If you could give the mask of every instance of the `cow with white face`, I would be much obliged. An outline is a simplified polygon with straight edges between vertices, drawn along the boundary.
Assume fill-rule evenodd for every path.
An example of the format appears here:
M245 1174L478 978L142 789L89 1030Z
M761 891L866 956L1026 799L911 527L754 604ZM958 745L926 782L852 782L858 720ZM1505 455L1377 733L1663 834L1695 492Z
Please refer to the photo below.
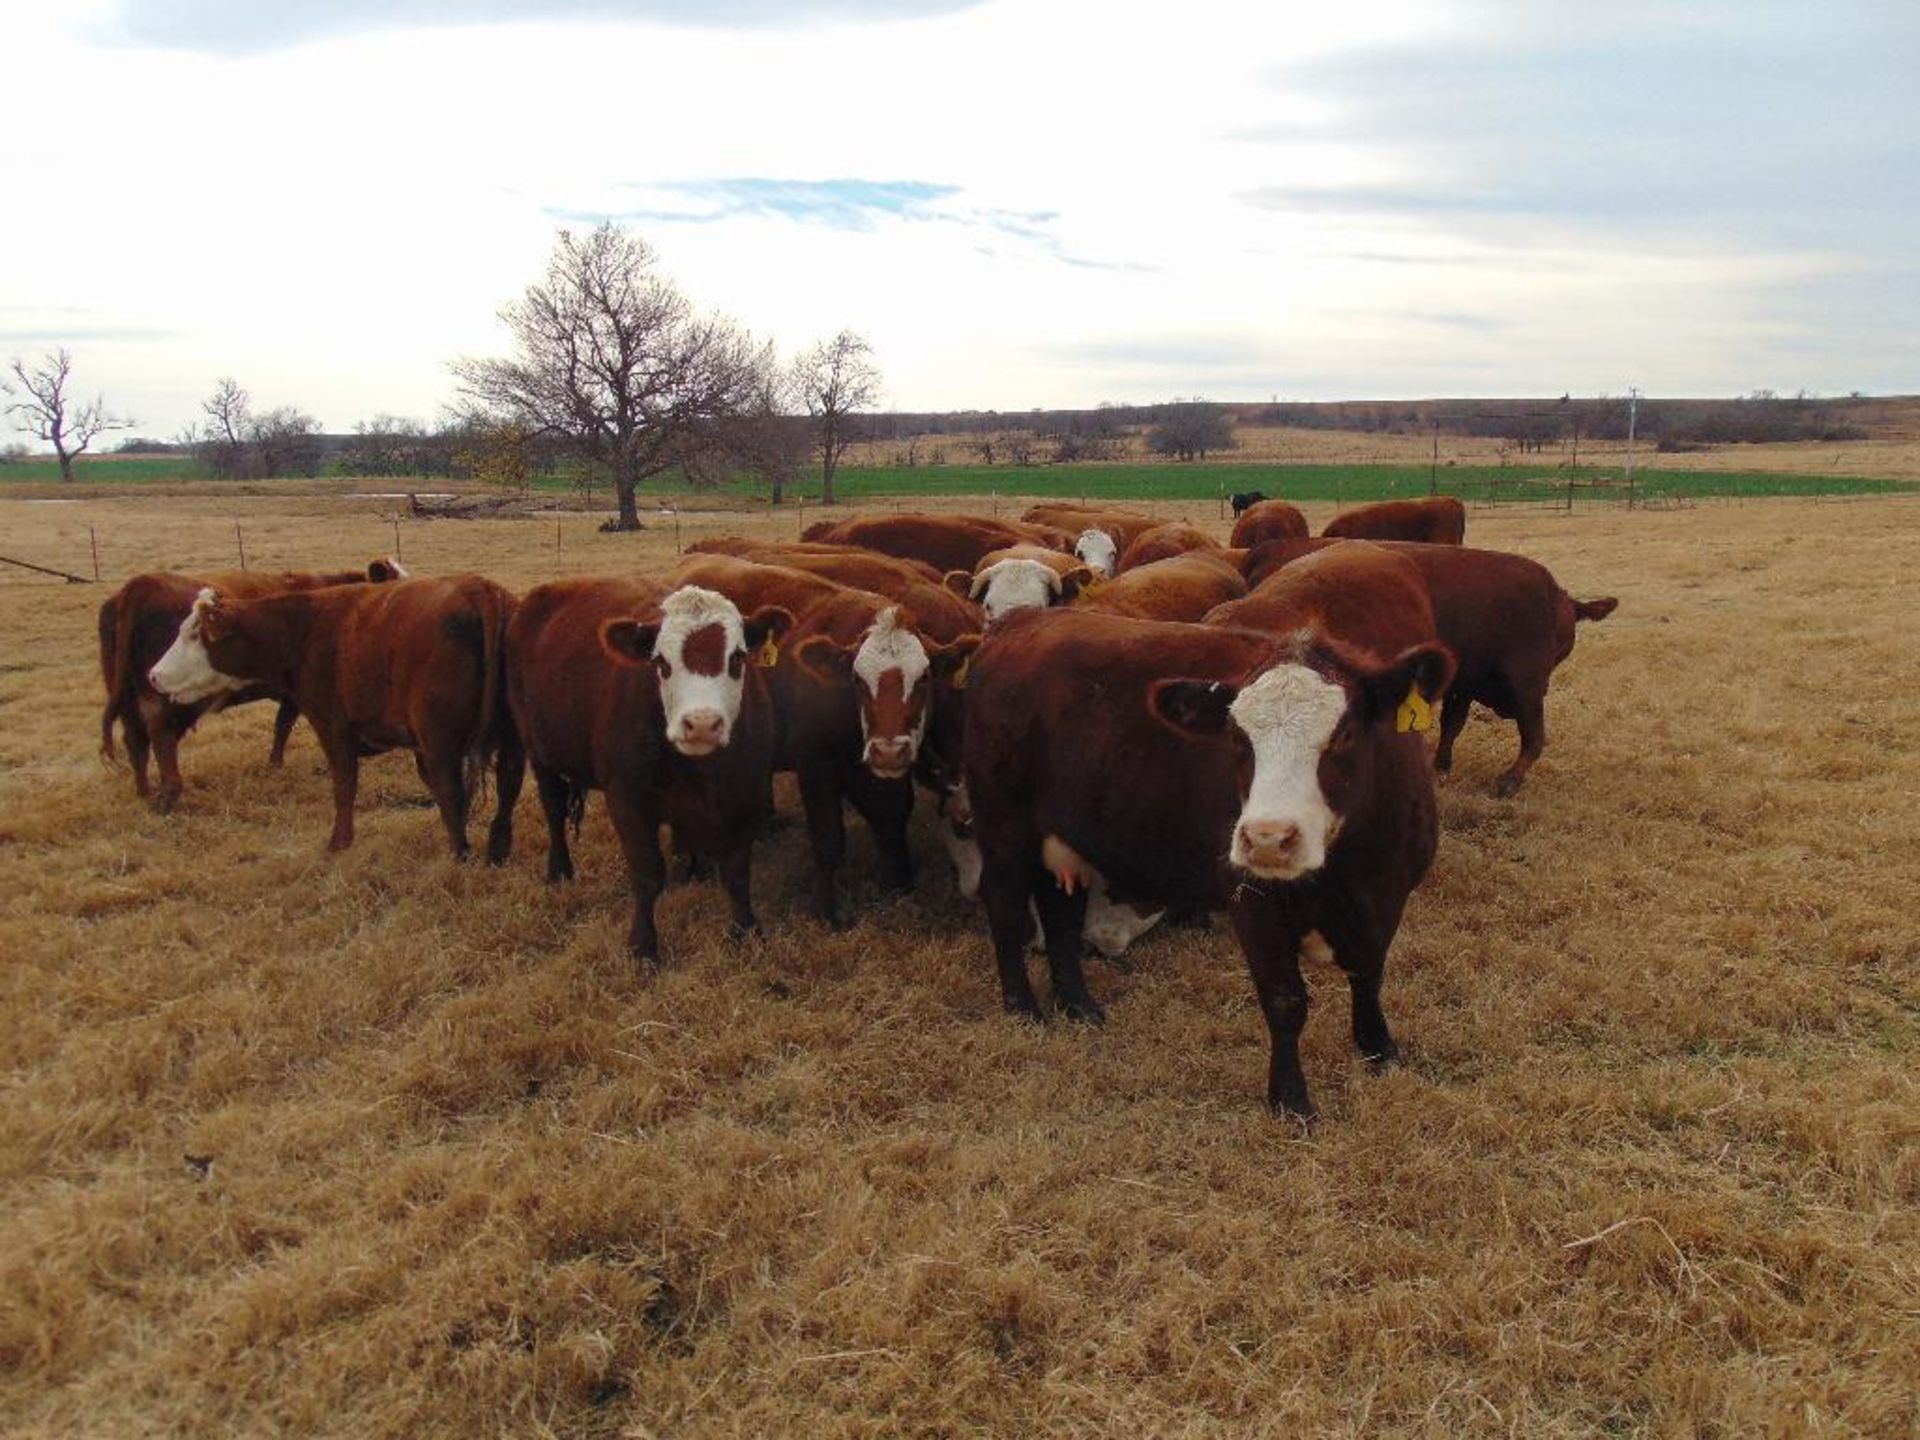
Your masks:
M506 637L506 696L531 762L548 826L548 879L556 882L574 875L567 834L591 790L602 790L628 867L635 902L628 946L643 961L660 958L653 906L666 881L659 826L670 824L677 849L713 863L729 898L735 935L757 928L750 897L750 845L768 810L777 727L770 666L793 616L781 606L755 606L745 614L726 596L698 586L667 587L645 580L582 579L539 586L524 598Z
M907 624L898 605L880 609L855 643L844 644L823 633L811 636L795 645L795 662L826 684L851 679L859 718L862 762L878 779L899 780L909 776L925 743L939 685L949 682L977 643L978 636L964 637L944 645L929 640Z
M216 700L245 688L249 682L216 669L209 655L204 634L208 616L219 604L219 594L211 587L201 587L171 646L149 670L148 679L153 688L175 704L187 705Z
M728 597L690 584L672 591L661 604L658 622L627 618L608 621L602 628L602 641L614 659L631 664L651 664L657 673L667 741L684 756L709 756L727 745L740 712L747 664L784 630L791 617L775 608L756 613L749 621Z
M1095 527L1083 530L1076 539L1074 555L1087 566L1096 580L1112 579L1118 567L1119 550L1115 538L1103 529Z
M971 575L957 570L945 576L948 588L982 605L989 626L1018 610L1068 604L1095 579L1092 569L1075 556L1031 545L1011 546L984 556Z
M1384 1062L1396 1053L1378 998L1386 954L1408 895L1430 864L1438 834L1433 789L1423 741L1401 726L1443 693L1454 669L1451 654L1436 643L1419 644L1384 659L1313 633L1281 635L1109 615L1077 608L1015 614L990 631L971 665L965 775L982 862L981 879L1007 1009L1034 1019L1040 1014L1024 965L1031 906L1039 912L1058 1009L1076 1019L1102 1018L1080 969L1090 890L1132 907L1228 911L1253 975L1273 1042L1267 1098L1279 1110L1311 1113L1296 1046L1307 1008L1299 954L1317 933L1351 981L1356 1043L1369 1058Z

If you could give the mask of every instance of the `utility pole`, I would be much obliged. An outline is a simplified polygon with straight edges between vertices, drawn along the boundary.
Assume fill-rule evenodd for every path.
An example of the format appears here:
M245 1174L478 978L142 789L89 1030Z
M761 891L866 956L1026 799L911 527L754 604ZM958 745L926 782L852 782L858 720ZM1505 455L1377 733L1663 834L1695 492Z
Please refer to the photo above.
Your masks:
M1640 393L1637 387L1630 386L1628 391L1629 418L1625 462L1625 475L1628 508L1633 509L1635 501L1633 470L1635 437L1637 414L1637 404Z

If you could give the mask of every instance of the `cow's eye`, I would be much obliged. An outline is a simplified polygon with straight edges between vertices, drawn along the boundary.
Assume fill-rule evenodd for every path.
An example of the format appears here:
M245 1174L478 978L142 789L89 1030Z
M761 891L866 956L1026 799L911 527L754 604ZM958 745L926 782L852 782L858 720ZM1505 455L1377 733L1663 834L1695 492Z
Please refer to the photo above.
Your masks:
M740 679L744 672L747 656L744 650L737 649L729 656L728 667L729 676L734 679Z
M656 655L656 663L662 679L672 678L672 667L669 661L663 657Z

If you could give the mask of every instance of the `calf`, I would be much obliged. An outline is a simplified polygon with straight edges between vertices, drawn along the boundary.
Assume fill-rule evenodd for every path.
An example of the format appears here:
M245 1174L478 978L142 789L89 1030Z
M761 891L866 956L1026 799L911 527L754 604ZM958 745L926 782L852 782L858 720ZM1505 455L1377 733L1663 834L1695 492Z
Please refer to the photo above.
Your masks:
M1196 550L1217 550L1221 548L1216 540L1196 527L1184 522L1169 522L1144 533L1134 540L1123 553L1118 568L1119 574L1155 561Z
M173 703L154 690L147 676L153 666L173 643L200 590L209 587L230 598L243 599L359 582L380 582L407 577L399 562L382 556L360 570L333 572L232 572L198 576L161 572L136 575L103 602L98 613L99 652L107 699L102 715L101 757L110 764L115 760L114 724L120 724L138 795L163 814L175 807L184 787L178 763L178 743L206 712L262 699L279 700L269 763L278 768L299 710L289 699L260 686L221 694L189 706ZM158 760L160 784L157 795L149 790L149 754Z
M1058 1007L1071 1018L1101 1019L1082 972L1082 925L1088 887L1102 882L1118 901L1229 911L1272 1038L1267 1101L1303 1118L1313 1113L1296 1048L1309 1001L1299 967L1300 948L1318 936L1350 978L1355 1042L1368 1060L1384 1064L1398 1053L1379 1003L1385 960L1408 896L1428 869L1438 837L1432 776L1418 738L1396 731L1396 718L1411 691L1439 694L1451 674L1451 659L1440 646L1418 646L1383 662L1311 633L1277 637L1246 630L1142 621L1070 610L1021 613L987 636L972 663L966 771L983 861L982 884L1006 1009L1033 1019L1040 1014L1025 968L1030 903L1038 909ZM1084 702L1096 686L1106 699L1098 708Z
M1323 528L1323 536L1335 538L1389 540L1457 545L1463 544L1467 515L1462 501L1448 495L1409 500L1395 500L1360 506L1337 516Z
M727 598L694 586L671 590L649 581L580 578L537 587L522 603L507 634L506 689L531 762L548 827L548 880L557 881L574 875L566 834L569 818L577 822L589 790L602 790L627 865L634 905L627 946L641 962L658 965L660 950L654 910L666 878L658 831L665 822L688 851L714 861L730 903L732 932L739 937L757 928L750 888L751 841L765 813L776 736L766 651L792 624L788 611L770 607L745 618Z
M497 762L498 806L489 833L488 860L500 864L510 852L512 811L523 778L524 760L502 691L502 645L516 603L509 591L481 577L472 575L370 586L344 585L246 600L228 599L211 587L201 590L170 649L149 672L155 688L180 704L191 704L258 685L291 699L315 730L334 784L335 820L328 848L337 852L350 846L360 758L390 749L409 749L435 801L456 858L468 857L467 824L474 788L489 759Z
M854 545L893 556L927 562L944 573L954 570L972 571L986 553L1016 544L1034 544L1070 554L1075 536L1059 528L982 516L953 515L899 515L837 521L822 521L802 533L805 541Z
M1230 545L1236 549L1279 540L1304 538L1311 532L1303 513L1294 505L1282 499L1265 499L1236 511L1237 517L1230 538Z
M1367 542L1408 559L1420 573L1430 597L1438 636L1457 658L1458 672L1443 708L1434 765L1443 772L1451 770L1455 743L1475 701L1518 724L1520 753L1495 783L1495 794L1507 798L1519 789L1546 744L1544 705L1552 673L1572 652L1577 621L1602 621L1618 606L1613 596L1580 602L1566 593L1544 566L1526 557L1470 547L1399 542ZM1327 546L1339 547L1361 542L1318 540L1257 547L1249 553L1245 573L1257 586L1268 576Z

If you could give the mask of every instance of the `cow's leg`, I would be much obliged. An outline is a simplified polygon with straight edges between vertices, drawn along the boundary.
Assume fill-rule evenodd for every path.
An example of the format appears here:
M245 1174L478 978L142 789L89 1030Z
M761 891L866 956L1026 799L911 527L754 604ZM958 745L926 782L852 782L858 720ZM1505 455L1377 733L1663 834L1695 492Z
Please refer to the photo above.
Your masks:
M718 867L721 882L729 901L731 914L728 938L738 941L758 932L760 927L751 902L751 826L741 826L737 842L719 856Z
M178 743L183 727L177 724L175 708L162 698L155 696L141 696L138 710L158 765L160 786L151 801L154 809L162 814L169 813L181 798L183 786L178 759Z
M1231 920L1254 982L1261 1010L1269 1029L1271 1045L1267 1100L1271 1108L1310 1121L1314 1113L1299 1060L1298 1041L1307 1017L1310 999L1299 967L1300 934L1282 921L1267 898L1244 887L1229 906Z
M274 729L268 764L274 768L281 768L284 763L286 748L299 715L298 707L291 700L283 700L278 703L274 724Z
M536 762L533 767L537 790L546 821L548 833L548 855L547 878L549 883L572 879L574 874L566 832L571 788L558 772Z
M323 741L332 783L335 812L334 824L327 848L335 852L343 851L351 846L354 836L354 812L360 758L350 737L336 736Z
M1083 970L1084 930L1088 893L1084 886L1077 887L1072 895L1065 893L1043 867L1035 871L1033 886L1034 906L1039 915L1057 1007L1070 1018L1098 1024L1105 1021L1104 1011L1088 992Z
M895 893L909 893L913 887L913 870L907 834L914 799L912 781L907 779L881 781L869 776L864 776L847 792L872 832L880 859L881 881L884 888Z
M1501 798L1509 797L1519 789L1544 748L1546 737L1544 711L1545 683L1536 687L1515 689L1520 696L1515 717L1520 733L1520 751L1513 763L1495 782L1495 795Z
M1386 957L1393 931L1397 926L1398 907L1390 907L1394 914L1384 936L1339 934L1325 937L1335 961L1348 977L1352 999L1352 1030L1356 1049L1375 1069L1384 1069L1399 1059L1399 1050L1389 1028L1381 1002Z
M148 800L151 793L149 778L149 759L152 748L146 726L137 707L122 712L121 718L122 734L138 798Z
M419 767L437 807L456 859L464 862L471 856L466 827L472 798L466 785L464 757L457 749L449 748L420 752Z
M665 864L659 841L660 815L624 787L616 785L607 790L608 809L628 868L634 909L628 937L628 949L639 962L657 967L661 960L654 908L665 884Z
M1434 758L1435 769L1446 774L1452 768L1454 746L1469 717L1472 701L1463 693L1449 692L1443 701L1439 739Z
M498 744L495 760L496 810L489 829L486 859L490 865L502 865L508 860L512 849L514 813L524 781L526 769L525 751L516 731L508 724Z
M836 877L844 857L846 838L841 793L831 763L812 762L801 766L798 776L814 861L814 907L817 916L830 927L841 928L836 897Z
M1033 857L984 854L979 893L986 906L1002 991L1003 1005L1007 1013L1036 1022L1043 1018L1027 972L1026 952L1033 935L1032 909L1035 869Z

